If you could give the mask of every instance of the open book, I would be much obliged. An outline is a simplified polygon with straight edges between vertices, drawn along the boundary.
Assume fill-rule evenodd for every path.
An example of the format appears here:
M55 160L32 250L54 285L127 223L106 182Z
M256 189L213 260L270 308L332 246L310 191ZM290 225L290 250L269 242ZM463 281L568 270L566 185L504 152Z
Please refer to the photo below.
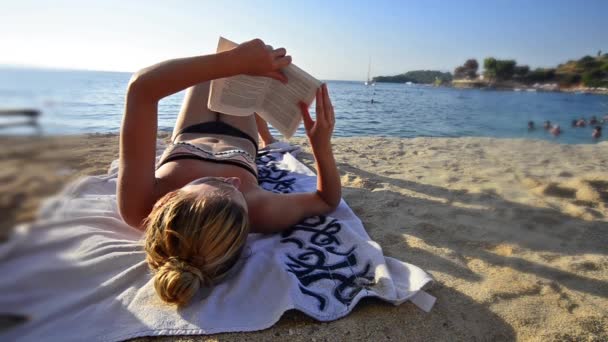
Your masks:
M284 84L279 81L265 77L242 75L213 80L211 84L208 106L210 110L226 114L238 116L246 116L256 112L282 134L287 140L295 133L302 119L301 112L298 102L303 101L309 106L314 99L316 90L322 83L292 63L282 70L288 80L288 84ZM235 48L237 44L220 36L217 52L221 52Z

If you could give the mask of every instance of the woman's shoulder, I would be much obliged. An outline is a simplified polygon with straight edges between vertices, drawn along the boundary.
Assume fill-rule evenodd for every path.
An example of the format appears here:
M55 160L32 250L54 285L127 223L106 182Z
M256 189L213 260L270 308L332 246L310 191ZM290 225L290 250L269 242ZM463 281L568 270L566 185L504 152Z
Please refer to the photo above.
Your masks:
M249 212L263 212L265 206L273 204L277 199L277 194L263 189L257 184L243 184L240 189L244 196L247 203Z

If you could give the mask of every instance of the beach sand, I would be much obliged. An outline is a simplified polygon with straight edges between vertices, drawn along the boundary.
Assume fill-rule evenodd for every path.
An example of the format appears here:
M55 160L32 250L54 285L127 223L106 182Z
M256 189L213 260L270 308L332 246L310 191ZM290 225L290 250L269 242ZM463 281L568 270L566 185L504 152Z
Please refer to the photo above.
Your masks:
M375 300L365 300L348 316L335 322L319 323L297 312L289 312L272 328L259 332L205 336L158 338L169 341L281 341L365 341L402 340L433 341L510 340L539 341L563 340L608 341L608 142L591 145L562 145L544 141L479 138L425 138L403 139L375 138L335 138L335 154L341 175L344 198L363 222L370 236L381 245L386 255L417 265L431 274L437 281L427 292L437 297L437 303L429 314L423 312L410 303L394 306ZM50 138L0 138L0 231L4 237L13 224L33 219L41 199L56 193L68 182L86 174L103 174L117 154L118 137L114 134ZM308 142L301 138L293 140L303 146L302 161L312 167L313 163ZM141 341L159 339L142 337Z

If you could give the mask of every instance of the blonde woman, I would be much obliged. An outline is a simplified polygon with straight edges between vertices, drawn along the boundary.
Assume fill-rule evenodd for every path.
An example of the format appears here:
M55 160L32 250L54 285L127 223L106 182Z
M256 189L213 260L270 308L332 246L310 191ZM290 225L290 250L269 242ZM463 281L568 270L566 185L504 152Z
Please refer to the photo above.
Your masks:
M120 167L117 193L119 210L126 223L145 231L147 260L155 275L154 283L157 292L164 301L181 305L188 303L200 287L208 287L221 280L238 260L249 233L271 233L286 229L307 217L329 213L338 206L341 196L341 185L330 142L334 126L334 111L325 85L316 91L316 119L312 119L305 104L300 104L306 131L315 157L318 176L317 191L312 193L278 194L266 191L258 186L255 158L258 147L258 133L266 144L272 139L264 122L258 119L261 127L256 126L256 115L245 117L230 116L209 111L207 105L210 80L242 74L270 77L288 83L280 69L292 63L284 48L272 49L256 38L227 52L165 61L137 72L131 79L126 97L126 106L120 134ZM172 142L164 152L159 163L154 163L157 128L157 106L160 99L187 88L187 92L172 135Z

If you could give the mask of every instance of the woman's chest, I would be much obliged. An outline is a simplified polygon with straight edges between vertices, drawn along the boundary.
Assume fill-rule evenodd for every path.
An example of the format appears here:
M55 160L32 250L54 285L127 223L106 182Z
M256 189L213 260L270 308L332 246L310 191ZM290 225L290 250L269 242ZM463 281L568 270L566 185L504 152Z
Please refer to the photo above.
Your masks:
M197 179L204 177L235 177L240 178L243 189L257 188L257 179L248 171L240 167L235 165L215 163L208 161L192 159L182 159L171 161L164 164L155 171L157 194L158 198L171 191L176 190Z

